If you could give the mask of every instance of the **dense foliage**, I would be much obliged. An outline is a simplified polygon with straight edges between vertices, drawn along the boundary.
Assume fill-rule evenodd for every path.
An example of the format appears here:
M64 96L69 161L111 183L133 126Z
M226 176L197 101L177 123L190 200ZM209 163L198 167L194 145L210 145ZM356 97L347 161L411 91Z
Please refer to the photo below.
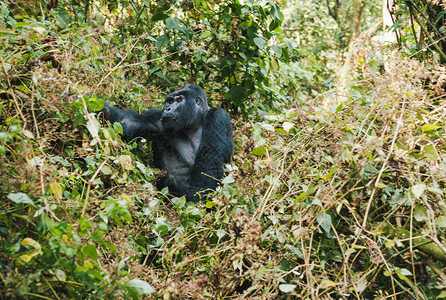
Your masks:
M272 1L136 1L78 2L74 1L0 2L0 278L0 299L86 299L91 298L216 299L237 298L436 299L445 297L446 277L446 208L444 190L446 183L445 105L446 67L435 62L441 53L428 46L425 56L413 55L412 48L427 45L411 38L412 28L425 24L400 7L399 16L415 26L394 26L402 33L399 48L385 48L372 37L378 34L379 5L371 1L324 2L294 1L279 4ZM153 185L160 171L151 168L150 146L143 139L122 143L120 125L100 123L93 112L102 109L104 101L139 110L159 106L163 95L186 82L195 82L203 87L213 105L228 108L234 119L235 154L219 190L208 203L186 203L185 198L168 198L168 190L157 191ZM433 40L442 36L426 28Z

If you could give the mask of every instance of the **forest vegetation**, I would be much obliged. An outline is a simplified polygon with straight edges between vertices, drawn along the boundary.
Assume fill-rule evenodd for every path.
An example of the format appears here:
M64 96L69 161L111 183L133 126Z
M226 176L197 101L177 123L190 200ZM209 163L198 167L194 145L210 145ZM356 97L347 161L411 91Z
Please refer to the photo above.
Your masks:
M446 96L446 76L445 1L436 0L381 1L373 0L225 0L219 1L87 0L0 1L0 299L440 299L446 297ZM149 108L161 108L165 96L187 83L199 84L206 93L211 106L224 108L232 116L235 150L219 189L206 201L195 203L168 196L168 190L154 188L161 171L153 168L149 141L138 139L125 143L120 137L122 126L100 121L96 113L108 104L141 112Z

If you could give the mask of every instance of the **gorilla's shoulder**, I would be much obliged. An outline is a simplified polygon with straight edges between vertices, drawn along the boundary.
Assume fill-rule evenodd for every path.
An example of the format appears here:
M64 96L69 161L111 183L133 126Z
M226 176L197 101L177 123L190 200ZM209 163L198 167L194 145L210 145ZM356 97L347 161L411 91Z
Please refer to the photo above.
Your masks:
M212 108L210 108L206 116L206 119L210 121L215 121L230 122L231 120L230 116L229 115L224 109L216 107Z

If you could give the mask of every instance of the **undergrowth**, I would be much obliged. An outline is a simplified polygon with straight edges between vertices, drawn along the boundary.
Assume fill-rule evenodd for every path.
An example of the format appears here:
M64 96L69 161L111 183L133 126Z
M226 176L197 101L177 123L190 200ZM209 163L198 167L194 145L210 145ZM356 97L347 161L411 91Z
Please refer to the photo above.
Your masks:
M262 112L250 121L234 117L235 151L232 164L226 166L228 175L211 201L195 205L180 198L169 199L164 191L155 191L153 184L158 171L150 168L150 149L145 141L135 141L125 144L119 138L119 126L100 123L93 112L100 109L106 100L139 110L155 106L166 91L155 82L150 86L138 84L140 72L126 53L133 47L144 47L135 39L124 45L105 42L101 32L82 27L56 35L50 23L19 26L1 35L0 146L0 194L2 199L0 219L0 289L2 298L139 298L145 295L163 299L284 298L432 299L445 297L446 229L445 182L445 67L427 66L397 53L389 54L365 37L358 39L351 52L352 58L336 88L274 112ZM44 35L41 28L50 31L52 35Z

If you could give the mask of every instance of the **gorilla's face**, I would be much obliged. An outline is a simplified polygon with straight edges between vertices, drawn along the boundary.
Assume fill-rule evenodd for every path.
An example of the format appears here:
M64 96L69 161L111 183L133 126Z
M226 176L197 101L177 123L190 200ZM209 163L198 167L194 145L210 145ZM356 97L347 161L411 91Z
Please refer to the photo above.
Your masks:
M195 129L201 123L204 116L209 109L204 91L199 86L188 84L185 87L170 94L166 98L161 118L162 125L166 134L173 135Z

